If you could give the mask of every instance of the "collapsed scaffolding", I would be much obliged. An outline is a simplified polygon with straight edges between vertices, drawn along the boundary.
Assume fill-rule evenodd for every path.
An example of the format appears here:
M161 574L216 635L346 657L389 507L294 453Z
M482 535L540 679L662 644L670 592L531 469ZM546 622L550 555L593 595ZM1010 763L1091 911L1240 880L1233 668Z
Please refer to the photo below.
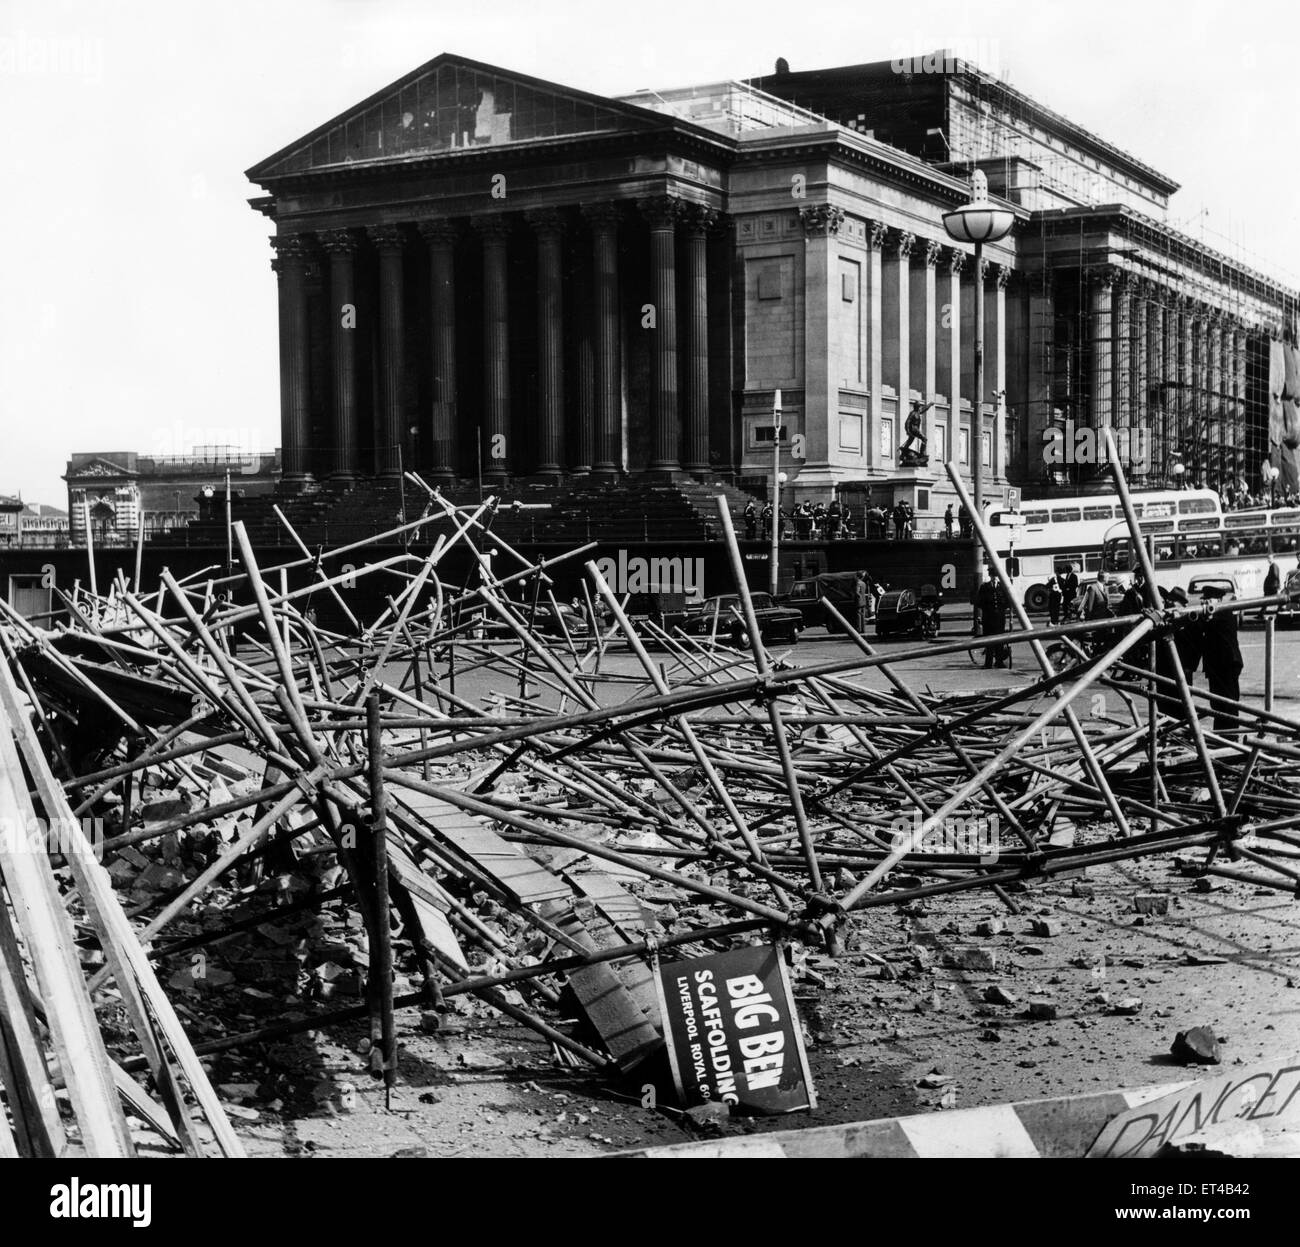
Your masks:
M428 499L421 517L373 540L262 568L242 526L233 526L242 570L207 582L163 573L153 594L120 576L106 594L61 594L69 621L44 631L2 606L0 814L6 825L78 828L86 816L103 816L112 834L99 846L73 836L33 854L9 837L0 848L0 978L1 1153L129 1155L147 1145L197 1155L241 1153L201 1057L368 1018L371 1070L391 1090L398 1078L396 1010L415 1006L436 1014L457 996L474 996L537 1034L563 1059L623 1075L664 1046L651 969L662 948L691 956L763 939L840 951L862 911L985 888L1016 912L1009 886L1138 857L1197 851L1184 868L1296 895L1300 881L1300 726L1273 712L1270 664L1262 707L1224 700L1188 683L1175 640L1214 611L1268 611L1288 595L1187 610L1163 609L1121 467L1110 464L1146 577L1147 609L1123 618L1035 629L1021 608L1005 636L942 640L884 654L830 606L855 654L800 666L765 646L725 501L719 507L743 623L739 649L726 626L703 638L634 620L592 560L585 561L588 631L570 628L554 592L557 564L576 565L592 547L535 564L491 531L496 501L456 508L413 472L407 480ZM211 942L338 901L355 907L369 937L365 1001L192 1044L156 974ZM308 854L338 861L337 881L164 943L170 927L234 871L287 876ZM938 695L907 678L908 665L994 643L1019 647L1038 673L1021 686L981 693ZM112 883L159 866L146 852L163 850L171 885L127 916ZM384 610L363 624L340 591L361 576L392 583ZM138 1052L109 1054L97 1015L109 1001L125 1011ZM469 551L474 572L462 586L439 576L451 550ZM182 789L201 794L197 808L170 812L145 798ZM953 823L993 830L993 843L942 843ZM395 955L418 965L419 990L395 993ZM560 998L576 1000L587 1026L577 1035L555 1016ZM975 523L992 575L1007 582L988 530ZM320 626L311 603L327 594L343 624ZM559 635L545 638L531 626L547 606ZM1064 671L1047 656L1049 642L1076 656ZM964 484L949 464L954 489L974 515ZM666 898L682 908L660 922Z

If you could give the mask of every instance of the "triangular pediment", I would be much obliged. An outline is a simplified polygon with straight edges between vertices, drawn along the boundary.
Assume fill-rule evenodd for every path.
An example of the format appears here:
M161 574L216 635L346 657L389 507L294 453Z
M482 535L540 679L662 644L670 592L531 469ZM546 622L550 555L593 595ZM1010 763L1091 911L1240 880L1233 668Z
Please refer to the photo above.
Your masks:
M571 137L657 128L664 120L648 110L445 53L248 170L251 180L263 183L279 177L370 163L379 163Z
M138 472L118 463L100 457L96 457L68 471L64 479L68 481L112 477L137 477Z

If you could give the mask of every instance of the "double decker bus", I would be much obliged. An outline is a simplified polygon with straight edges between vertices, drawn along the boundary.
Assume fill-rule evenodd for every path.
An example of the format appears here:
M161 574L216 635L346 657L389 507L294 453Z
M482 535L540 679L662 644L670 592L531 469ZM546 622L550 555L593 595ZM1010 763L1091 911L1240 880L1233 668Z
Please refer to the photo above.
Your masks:
M1029 612L1045 612L1048 604L1048 580L1069 565L1077 565L1083 577L1102 569L1104 545L1124 516L1116 493L1049 500L1026 500L1018 513L999 509L989 512L989 523L998 554L1005 561L1013 593ZM1217 530L1225 518L1217 492L1208 489L1148 491L1132 496L1138 516L1175 535Z
M1262 597L1270 559L1276 563L1282 585L1296 572L1300 549L1300 508L1264 509L1222 513L1214 524L1178 532L1166 521L1144 518L1138 522L1152 560L1157 587L1187 589L1191 580L1217 577L1232 580L1237 598ZM1125 523L1115 524L1104 545L1103 566L1123 582L1130 579L1137 562L1132 539Z

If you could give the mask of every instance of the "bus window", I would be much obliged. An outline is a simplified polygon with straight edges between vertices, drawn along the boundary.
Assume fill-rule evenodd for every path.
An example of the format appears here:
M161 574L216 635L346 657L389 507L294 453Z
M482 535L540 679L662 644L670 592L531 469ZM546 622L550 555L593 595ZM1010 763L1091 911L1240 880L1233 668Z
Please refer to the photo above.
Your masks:
M1130 541L1126 539L1119 539L1108 543L1106 549L1105 566L1107 570L1115 572L1128 572L1132 565L1132 546Z
M1023 511L1022 513L1025 525L1039 525L1048 523L1050 520L1049 512L1045 510Z
M1240 534L1241 552L1245 555L1266 555L1269 550L1268 536L1266 532L1257 531Z
M1276 531L1271 534L1272 553L1277 554L1289 554L1295 552L1297 548L1297 537L1294 531Z
M1054 560L1054 569L1056 574L1062 574L1067 571L1071 570L1074 565L1082 565L1082 555L1078 553L1073 554L1063 555L1056 556Z
M1279 511L1273 513L1271 522L1274 527L1293 525L1300 521L1300 511L1289 510L1287 511Z
M1217 558L1222 556L1222 538L1216 535L1208 535L1187 539L1181 543L1183 558L1201 560L1211 558Z
M1217 514L1218 508L1213 500L1206 498L1179 499L1178 509L1179 515L1200 514Z
M1219 526L1218 519L1214 517L1206 518L1191 519L1180 521L1179 527L1181 531L1217 530Z
M1088 552L1085 556L1084 563L1085 571L1094 572L1100 569L1102 565L1101 555L1096 552Z
M1052 522L1056 523L1073 522L1079 521L1081 517L1080 509L1076 507L1068 508L1054 509L1052 513Z
M1114 518L1114 508L1110 506L1089 506L1083 508L1083 520L1106 520Z
M1159 563L1165 563L1174 561L1176 556L1176 548L1173 542L1165 541L1156 543L1155 548L1155 561Z
M1259 516L1245 513L1229 513L1223 516L1224 528L1241 528L1255 526L1259 521Z

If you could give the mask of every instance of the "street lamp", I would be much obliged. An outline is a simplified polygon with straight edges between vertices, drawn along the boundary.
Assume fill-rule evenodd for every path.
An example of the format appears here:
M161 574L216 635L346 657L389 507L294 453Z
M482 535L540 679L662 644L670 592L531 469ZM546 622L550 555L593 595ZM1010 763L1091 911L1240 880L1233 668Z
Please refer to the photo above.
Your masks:
M975 169L971 178L972 200L943 216L945 229L953 241L974 244L975 291L974 396L972 419L972 472L975 513L983 520L982 491L984 422L983 417L984 363L983 352L984 322L984 287L982 265L983 244L1002 240L1011 231L1015 217L1010 210L998 207L988 200L987 179L982 170ZM976 535L971 546L976 587L983 577L979 541ZM959 416L960 402L960 377L952 378L952 403ZM960 307L953 309L953 316L960 316Z
M769 590L774 600L778 591L778 556L780 521L780 487L786 478L780 470L780 440L782 407L781 390L775 390L773 410L773 437L774 453L769 581Z

